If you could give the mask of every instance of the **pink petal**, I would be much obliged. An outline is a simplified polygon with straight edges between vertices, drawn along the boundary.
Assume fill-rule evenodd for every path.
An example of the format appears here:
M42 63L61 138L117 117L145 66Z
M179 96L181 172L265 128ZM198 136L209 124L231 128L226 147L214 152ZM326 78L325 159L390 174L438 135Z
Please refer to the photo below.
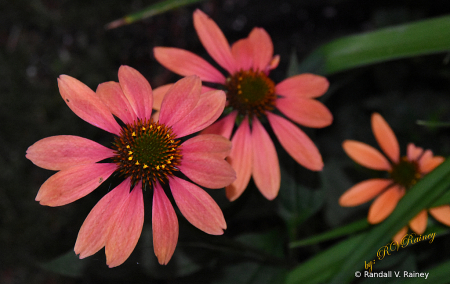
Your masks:
M362 204L372 199L393 184L393 180L387 179L375 178L377 179L370 179L359 183L355 185L346 191L339 199L339 205L344 207L348 207L357 206Z
M201 134L217 134L223 136L228 139L230 139L232 131L234 127L235 122L238 112L236 111L231 112L231 113L210 126L201 132Z
M288 97L316 98L321 96L328 90L329 84L328 80L324 77L317 75L305 73L306 74L301 74L290 77L277 84L275 87L276 94Z
M194 182L202 186L215 189L224 187L232 183L236 178L236 174L232 167L222 158L218 158L217 154L205 152L201 153L197 152L191 153L183 151L183 156L181 164L178 167L181 172Z
M405 190L398 185L394 185L383 193L377 198L375 200L372 204L369 209L368 216L368 222L371 224L375 224L379 223L384 220L392 213L396 206L399 200L404 196Z
M267 117L272 127L275 134L283 147L298 163L307 168L314 171L320 171L323 167L323 162L319 151L315 145L306 134L295 125L289 121L277 115L271 113L267 113Z
M169 89L163 99L161 106L159 118L159 122L164 124L167 126L171 126L178 122L191 112L195 107L200 99L201 87L201 81L199 77L195 76L190 76L179 80Z
M156 60L162 65L168 69L182 76L187 76L196 75L200 77L202 81L223 84L225 83L225 76L205 60L192 52L177 48L160 47L156 47L153 49Z
M162 265L166 265L171 258L175 250L177 243L179 231L177 217L171 203L170 202L160 184L156 183L154 187L152 215L152 221L153 241L154 251L159 263Z
M254 118L252 122L253 169L252 174L256 185L265 198L272 200L276 197L280 188L280 184L281 180L279 163L275 147L270 137L262 125L257 118Z
M137 116L130 104L127 98L124 94L119 83L110 81L100 84L97 88L96 93L103 103L108 107L111 112L126 124L131 124L136 120Z
M152 90L150 85L143 75L133 68L128 66L122 65L119 69L118 76L120 85L131 106L139 119L150 119L152 111L153 98L152 95Z
M230 185L226 187L226 195L229 200L232 201L236 200L243 192L247 186L249 182L251 176L253 159L252 154L252 139L247 115L238 128L231 141L232 143L232 149L230 154L228 158L228 161L232 167L236 172L236 180Z
M59 136L54 136L45 138L38 141L28 148L26 157L39 167L51 170L63 170L77 165L86 164L91 164L114 156L114 151L91 140L76 136L63 135Z
M213 155L219 159L224 159L230 153L231 149L231 142L227 139L225 137L213 134L201 134L189 139L182 143L182 152L184 156L187 152L192 155L202 154Z
M226 38L220 29L214 21L208 17L205 13L198 9L193 13L194 26L196 30L200 40L207 51L214 60L221 66L231 74L235 73L237 70L235 61L231 53L230 46Z
M423 148L417 147L412 143L409 143L407 146L407 157L409 161L417 161L422 154L423 152Z
M153 109L159 111L161 108L161 104L163 100L163 99L167 92L173 85L174 84L168 84L161 86L153 90Z
M106 241L105 250L107 265L111 268L120 265L127 260L136 246L142 231L144 220L144 207L142 185L140 181L127 196L122 208L111 222L113 222L110 233Z
M392 168L389 162L379 151L372 147L364 143L356 141L350 140L345 140L342 145L343 148L347 155L357 163L365 167L376 170L384 170L388 171Z
M326 106L317 100L301 98L302 97L281 97L276 100L276 105L279 110L288 117L292 120L301 125L308 127L320 128L328 126L332 123L333 117L331 113Z
M115 220L114 216L124 209L122 209L130 190L130 179L125 179L122 183L107 194L95 205L83 223L78 234L74 250L77 255L82 259L94 254L105 246L107 237L108 237L114 224L111 220Z
M209 126L219 118L223 111L225 106L226 98L224 91L215 90L208 92L202 94L197 104L193 110L181 120L180 120L172 126L173 131L177 134L177 137L183 137L201 130Z
M234 43L231 47L231 51L237 65L236 66L238 70L249 70L252 68L253 62L253 50L252 43L247 38L245 39L241 39Z
M184 217L193 225L199 229L209 234L216 235L222 235L227 226L222 212L216 202L201 188L185 180L173 176L169 182L172 194L177 205Z
M251 43L253 47L253 70L265 71L269 65L272 59L273 53L273 44L271 39L268 33L264 29L260 28L253 28L248 37L248 38Z
M54 206L60 206L68 204L85 196L94 190L108 178L117 168L116 164L106 163L96 163L94 164L85 164L69 168L58 172L49 178L41 187L36 197L36 201L39 201L41 205Z
M58 86L62 97L71 110L82 119L91 124L104 130L114 134L119 135L121 128L113 116L108 108L92 90L80 81L72 77L65 75L61 75L58 79Z
M427 212L424 208L424 210L420 211L409 223L410 228L416 233L418 234L422 234L425 232L427 225L427 221L428 217Z
M399 145L396 137L394 133L390 127L381 115L375 112L372 116L372 129L375 137L380 147L392 162L398 163L400 158L400 154Z
M442 205L442 206L431 208L429 210L430 214L438 221L445 225L450 226L450 205Z

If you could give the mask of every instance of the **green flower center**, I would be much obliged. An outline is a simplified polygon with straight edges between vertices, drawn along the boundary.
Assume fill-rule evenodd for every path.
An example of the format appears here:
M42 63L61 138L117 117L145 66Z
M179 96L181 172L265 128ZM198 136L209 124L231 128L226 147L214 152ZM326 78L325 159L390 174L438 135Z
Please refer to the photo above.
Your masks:
M137 120L131 125L125 125L122 129L121 134L114 139L113 147L115 150L115 155L112 159L118 166L118 171L123 175L131 178L133 184L137 183L140 179L145 184L149 185L157 180L163 183L167 181L168 176L172 176L174 171L179 171L176 167L180 162L182 156L179 141L173 133L171 128L159 123L159 122Z
M394 165L392 170L390 173L391 178L398 184L403 186L408 189L419 181L421 177L421 175L419 171L419 167L416 161L409 161L406 157L402 157L399 163Z
M230 106L234 109L238 110L239 114L244 115L256 115L259 117L263 115L268 111L273 110L276 98L275 91L275 83L262 72L256 72L251 69L244 71L242 70L227 78L226 85L225 85L227 92L227 97Z

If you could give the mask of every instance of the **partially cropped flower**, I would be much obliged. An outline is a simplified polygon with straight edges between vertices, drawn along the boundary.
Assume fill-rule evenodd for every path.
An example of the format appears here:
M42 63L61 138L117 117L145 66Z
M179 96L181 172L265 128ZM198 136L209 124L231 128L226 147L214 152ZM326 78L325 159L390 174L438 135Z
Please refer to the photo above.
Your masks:
M221 91L213 91L201 94L201 80L195 76L187 77L174 84L161 102L159 122L151 119L153 101L152 90L147 80L136 70L127 66L121 66L118 73L119 82L108 82L100 84L95 92L76 79L62 74L57 81L61 96L74 113L84 120L115 135L111 149L83 137L64 135L44 138L28 148L26 157L38 166L46 169L58 171L41 186L36 198L42 205L59 206L70 203L90 193L114 173L124 177L124 181L104 196L91 211L80 229L75 246L75 252L82 258L92 255L104 247L108 267L114 267L123 263L133 251L141 234L144 220L143 189L153 193L152 220L154 250L160 264L167 264L175 249L178 238L178 221L172 205L162 187L167 184L180 211L190 223L208 234L221 235L226 226L222 211L211 197L197 185L178 176L179 171L192 181L202 186L210 188L221 188L231 183L235 178L235 173L225 159L231 148L231 142L218 135L200 135L180 143L180 138L201 130L213 123L222 112L225 105L225 94ZM113 115L123 121L123 126L119 125Z
M425 175L434 169L445 160L440 156L433 156L432 150L425 150L412 144L408 144L406 156L401 157L398 141L394 133L390 127L380 114L374 113L371 118L372 130L377 142L387 158L376 149L364 143L351 140L347 140L343 142L343 147L348 156L359 164L370 169L388 171L388 178L375 178L360 182L349 189L340 197L339 202L340 206L350 207L359 205L375 198L369 209L368 216L368 222L372 224L376 224L381 222L389 216L395 208L399 200L404 196L405 192L415 184ZM425 209L409 222L409 227L419 235L425 231L427 224L427 213ZM438 220L448 225L450 224L450 206L447 205L429 209L430 213ZM397 235L402 237L407 231L406 226Z
M273 44L270 37L263 28L253 28L248 37L235 42L231 47L217 24L200 10L196 10L193 15L195 28L202 43L209 54L228 74L224 75L202 58L188 51L176 48L158 47L154 49L155 58L164 66L176 73L185 76L195 74L210 85L226 91L227 97L227 115L202 132L220 134L227 138L231 137L233 146L228 160L237 173L237 180L225 188L227 196L231 201L237 199L248 185L251 175L261 193L270 201L276 197L280 188L280 170L278 158L274 145L268 133L261 122L267 120L284 149L300 164L313 171L320 171L323 167L323 161L318 149L308 136L294 124L291 120L306 127L320 128L330 125L332 121L332 114L323 104L315 99L321 96L327 91L329 84L326 78L311 74L303 74L291 77L277 84L268 77L270 71L278 66L280 56L273 56ZM276 114L276 109L290 120ZM233 133L233 128L237 121L239 126Z

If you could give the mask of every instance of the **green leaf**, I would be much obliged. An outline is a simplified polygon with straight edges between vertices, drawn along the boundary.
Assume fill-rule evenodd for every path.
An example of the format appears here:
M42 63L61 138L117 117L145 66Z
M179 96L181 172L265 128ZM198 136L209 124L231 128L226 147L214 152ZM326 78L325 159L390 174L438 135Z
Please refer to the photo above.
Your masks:
M83 276L83 271L85 267L88 262L88 260L79 259L73 250L72 250L48 262L43 263L38 265L42 268L49 271L65 276L77 278Z
M167 1L162 1L149 6L141 11L131 14L127 15L122 18L109 23L106 26L107 29L113 29L118 27L124 25L130 24L143 19L159 14L163 13L167 11L185 6L199 2L203 1L205 0L165 0Z
M442 52L448 52L450 49L450 16L435 18L387 28L371 32L345 37L335 40L320 47L308 56L302 63L299 68L300 74L308 66L309 70L321 74L330 74L357 67L395 59L435 53Z
M318 243L324 241L347 235L349 235L358 231L363 230L369 227L366 217L364 219L357 221L345 226L340 227L325 233L311 237L307 239L291 242L289 246L290 248L294 248Z

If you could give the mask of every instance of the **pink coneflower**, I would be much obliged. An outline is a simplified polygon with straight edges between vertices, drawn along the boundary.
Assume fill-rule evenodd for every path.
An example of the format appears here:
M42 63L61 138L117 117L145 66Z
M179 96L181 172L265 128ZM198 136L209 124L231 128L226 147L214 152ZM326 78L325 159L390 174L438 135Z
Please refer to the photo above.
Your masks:
M99 85L96 93L76 79L65 75L59 76L58 83L61 96L74 113L84 120L115 135L111 149L85 138L67 135L44 138L28 148L26 157L39 167L58 171L41 186L36 198L42 205L59 206L70 203L90 193L115 172L125 178L123 182L104 196L91 211L81 227L75 246L75 252L82 258L92 255L105 246L107 266L114 267L123 263L135 248L143 227L144 213L143 188L153 193L152 220L154 250L160 264L167 264L175 249L178 238L178 221L174 210L163 188L164 183L169 186L174 199L181 212L191 224L209 234L222 235L226 225L221 209L209 195L197 185L177 176L178 170L198 185L210 188L221 188L231 183L235 178L235 173L225 159L231 148L231 142L218 135L199 135L180 144L179 138L201 130L213 123L223 111L226 99L223 91L212 91L201 94L201 80L194 75L177 81L167 92L161 104L159 122L151 119L153 101L152 90L147 80L136 70L127 66L121 66L118 73L119 82L107 82ZM121 127L112 115L119 118L125 125Z
M380 114L374 113L371 119L373 133L381 149L386 155L388 159L376 149L364 143L351 140L347 140L343 142L343 147L348 156L359 164L365 167L376 170L383 170L388 172L390 178L376 178L360 182L349 189L340 197L339 202L340 206L350 207L362 204L376 197L375 201L371 205L368 214L368 222L372 224L376 224L381 222L389 216L395 208L398 202L404 195L406 191L425 175L434 169L445 160L440 156L434 156L431 150L425 150L410 143L407 147L407 153L405 157L400 157L400 151L398 142L394 133L390 127ZM427 211L423 210L409 222L410 229L421 235L425 230L427 225ZM445 205L438 207L429 209L430 212L436 219L445 224L450 225L450 205ZM404 227L394 238L402 237L407 231L407 227Z
M270 37L263 28L253 28L248 37L235 42L231 47L217 24L200 10L196 10L193 15L195 28L203 45L211 57L229 73L227 77L202 58L188 51L176 48L158 47L154 49L155 58L165 67L182 76L196 74L205 82L216 84L227 92L227 109L231 112L203 132L220 134L227 138L231 137L233 146L228 160L237 173L237 180L225 188L227 196L231 201L237 199L248 185L251 176L261 192L267 199L272 200L277 196L280 186L280 170L278 158L273 142L260 121L267 119L279 141L286 151L299 163L310 170L319 171L323 168L322 158L317 148L307 135L292 122L275 113L276 109L293 121L307 127L321 128L331 124L332 116L329 110L321 103L315 99L327 91L329 84L326 78L311 74L303 74L291 77L277 84L268 77L270 71L278 66L279 56L273 56L273 44ZM233 130L236 120L240 124L232 136Z

